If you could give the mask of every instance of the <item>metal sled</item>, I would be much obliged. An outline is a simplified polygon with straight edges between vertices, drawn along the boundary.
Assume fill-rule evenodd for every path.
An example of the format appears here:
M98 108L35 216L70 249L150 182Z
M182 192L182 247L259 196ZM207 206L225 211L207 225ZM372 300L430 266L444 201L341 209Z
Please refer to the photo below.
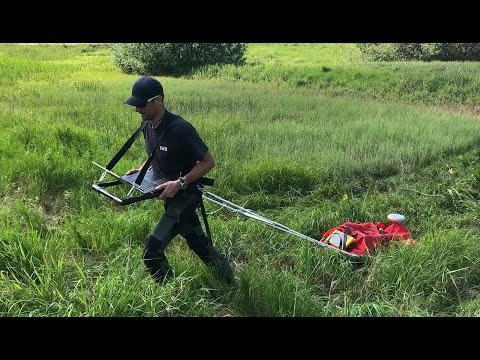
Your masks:
M362 255L351 253L347 251L331 246L321 241L315 239L291 229L286 226L279 223L266 218L231 202L211 192L199 187L203 194L202 195L203 198L228 209L232 211L236 212L248 217L262 222L270 226L290 234L297 237L307 240L314 243L314 244L326 247L330 249L335 250L349 256L360 258L363 257Z

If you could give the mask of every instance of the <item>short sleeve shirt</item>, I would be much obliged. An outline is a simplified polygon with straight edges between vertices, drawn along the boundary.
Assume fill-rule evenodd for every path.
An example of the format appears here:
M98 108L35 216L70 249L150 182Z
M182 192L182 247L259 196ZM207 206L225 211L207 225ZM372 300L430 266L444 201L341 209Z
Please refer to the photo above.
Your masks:
M208 150L207 146L201 138L195 128L191 124L181 117L165 110L165 115L157 129L153 129L148 123L144 130L145 147L148 155L150 155L156 146L154 158L151 164L155 173L170 180L174 180L189 173L199 160L203 159Z

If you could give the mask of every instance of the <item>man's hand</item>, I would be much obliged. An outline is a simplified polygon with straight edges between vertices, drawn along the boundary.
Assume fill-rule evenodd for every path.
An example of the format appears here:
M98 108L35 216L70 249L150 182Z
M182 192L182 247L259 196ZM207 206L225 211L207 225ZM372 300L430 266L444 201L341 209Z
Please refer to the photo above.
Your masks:
M143 166L143 164L140 168L136 169L131 169L126 172L126 175L132 174L138 172L142 170ZM151 166L150 165L148 170L150 170L154 167Z
M155 188L155 190L159 190L164 189L162 193L159 195L159 199L164 200L162 199L169 198L173 198L177 193L180 189L180 182L179 180L175 180L173 181L169 181L159 185Z
M138 169L131 169L127 171L126 174L127 175L128 175L141 171Z

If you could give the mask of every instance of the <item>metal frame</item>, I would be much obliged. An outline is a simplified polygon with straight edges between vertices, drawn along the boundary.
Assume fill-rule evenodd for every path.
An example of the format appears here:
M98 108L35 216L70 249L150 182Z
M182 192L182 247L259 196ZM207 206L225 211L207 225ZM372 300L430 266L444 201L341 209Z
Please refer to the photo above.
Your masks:
M307 240L317 245L323 246L330 249L335 250L344 254L354 257L362 257L362 255L356 254L351 253L344 250L333 247L325 243L291 229L286 226L279 223L266 218L240 206L233 203L219 196L200 187L199 188L203 194L202 193L203 198L228 209L232 211L236 212L248 217L262 222L270 226L290 234L297 237Z

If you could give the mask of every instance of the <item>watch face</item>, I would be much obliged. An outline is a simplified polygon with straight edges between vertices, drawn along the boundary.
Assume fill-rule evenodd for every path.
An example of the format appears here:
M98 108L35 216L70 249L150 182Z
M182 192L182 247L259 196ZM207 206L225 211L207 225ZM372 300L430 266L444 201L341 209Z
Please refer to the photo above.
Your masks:
M180 188L182 189L186 189L187 185L186 181L182 178L180 178L180 182L181 184Z

